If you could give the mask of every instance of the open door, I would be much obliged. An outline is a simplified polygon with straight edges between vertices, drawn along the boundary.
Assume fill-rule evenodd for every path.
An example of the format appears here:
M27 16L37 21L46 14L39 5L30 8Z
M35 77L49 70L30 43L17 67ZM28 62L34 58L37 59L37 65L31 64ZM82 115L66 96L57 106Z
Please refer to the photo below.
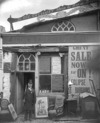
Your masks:
M17 109L17 114L19 114L23 112L24 110L24 105L23 101L25 89L27 85L29 80L32 79L33 85L33 89L35 89L35 72L21 72L17 73L17 79L18 77L17 84L17 89L16 87L17 92L15 93L17 93L16 97Z
M24 75L24 91L25 89L25 88L27 85L30 79L32 80L33 85L33 89L35 89L35 72L25 72Z

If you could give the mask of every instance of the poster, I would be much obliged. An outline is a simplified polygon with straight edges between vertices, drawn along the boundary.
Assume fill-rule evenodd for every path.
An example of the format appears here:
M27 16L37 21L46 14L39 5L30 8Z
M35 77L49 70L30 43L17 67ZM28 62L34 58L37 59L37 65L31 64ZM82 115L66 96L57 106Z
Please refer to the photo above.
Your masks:
M61 58L59 57L52 57L52 74L61 74Z
M35 113L37 118L46 117L48 117L48 98L46 97L37 97L36 100L36 107L35 105L36 110L35 111L37 112Z
M68 69L68 73L69 79L72 83L71 88L71 92L69 93L73 94L76 94L86 92L91 92L91 86L89 81L90 77L91 79L93 78L93 74L91 70L90 72L87 67L87 65L91 59L92 59L95 52L92 52L97 48L94 46L70 46L69 49L69 54Z

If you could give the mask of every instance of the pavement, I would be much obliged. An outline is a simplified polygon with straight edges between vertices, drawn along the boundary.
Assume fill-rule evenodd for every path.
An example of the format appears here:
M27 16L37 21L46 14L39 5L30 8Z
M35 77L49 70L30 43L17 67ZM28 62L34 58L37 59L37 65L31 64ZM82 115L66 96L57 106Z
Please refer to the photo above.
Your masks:
M82 117L78 116L77 117L75 116L76 117L70 116L65 116L53 118L33 118L32 121L24 121L24 115L19 115L17 119L14 121L0 121L0 123L100 123L100 118L94 119L83 119Z

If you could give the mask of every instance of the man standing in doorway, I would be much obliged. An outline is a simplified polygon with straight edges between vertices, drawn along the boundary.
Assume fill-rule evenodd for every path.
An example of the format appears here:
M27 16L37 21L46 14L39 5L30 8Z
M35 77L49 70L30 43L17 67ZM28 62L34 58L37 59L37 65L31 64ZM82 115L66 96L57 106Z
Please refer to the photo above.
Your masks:
M28 86L25 90L24 98L24 102L25 106L24 104L25 108L24 107L25 111L25 114L24 119L26 120L30 119L28 120L32 120L32 114L34 107L36 99L35 92L35 91L32 87L32 80L29 80L28 85ZM29 117L29 118L28 119L28 117Z

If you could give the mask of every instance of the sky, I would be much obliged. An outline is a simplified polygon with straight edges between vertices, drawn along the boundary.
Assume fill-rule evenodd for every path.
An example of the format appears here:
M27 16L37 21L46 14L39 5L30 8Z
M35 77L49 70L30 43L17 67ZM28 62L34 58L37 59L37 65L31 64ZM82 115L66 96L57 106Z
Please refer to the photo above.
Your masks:
M0 26L4 26L6 31L10 31L10 25L8 21L7 20L10 16L10 14L13 18L17 18L22 16L26 14L34 14L46 9L54 9L60 6L65 5L70 5L78 2L79 1L81 0L0 0ZM21 28L21 24L17 26L17 28Z

